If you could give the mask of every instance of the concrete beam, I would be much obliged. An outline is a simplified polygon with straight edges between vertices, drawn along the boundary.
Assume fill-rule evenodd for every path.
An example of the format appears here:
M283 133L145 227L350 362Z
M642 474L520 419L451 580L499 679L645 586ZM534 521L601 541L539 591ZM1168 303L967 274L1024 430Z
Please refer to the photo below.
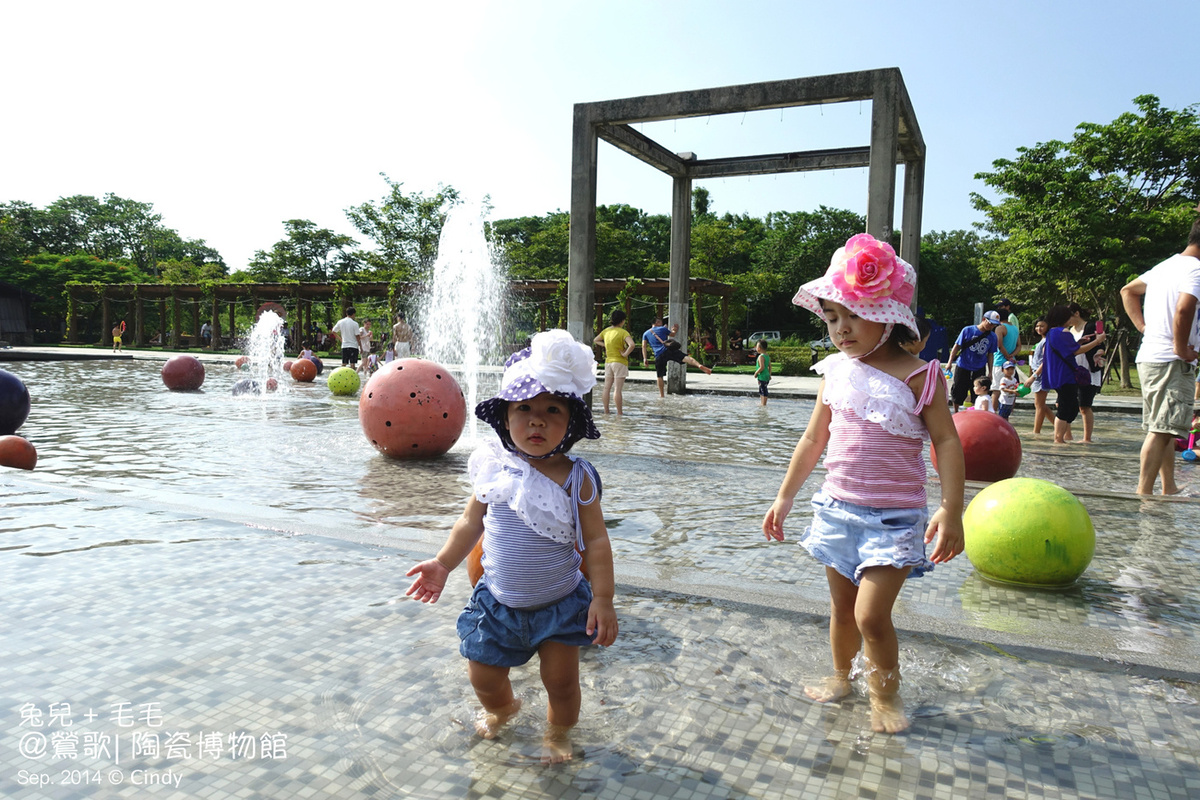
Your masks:
M887 73L900 74L897 68L882 69L732 86L587 103L598 123L625 123L654 121L779 108L870 99L879 78Z
M676 155L655 141L626 125L597 125L597 133L600 138L673 177L685 177L687 170L685 162Z
M699 179L794 172L870 166L870 147L862 146L778 154L698 160L688 165L688 176L694 180Z

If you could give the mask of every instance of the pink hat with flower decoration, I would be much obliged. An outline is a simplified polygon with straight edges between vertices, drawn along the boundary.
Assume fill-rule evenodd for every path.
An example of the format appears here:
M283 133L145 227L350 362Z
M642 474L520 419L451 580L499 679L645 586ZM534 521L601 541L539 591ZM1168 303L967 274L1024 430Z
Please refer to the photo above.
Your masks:
M919 333L911 305L915 293L916 275L912 266L898 257L891 246L865 233L852 237L834 253L825 275L801 286L791 302L824 317L819 301L823 299L841 304L859 316L870 321L903 325L919 338Z

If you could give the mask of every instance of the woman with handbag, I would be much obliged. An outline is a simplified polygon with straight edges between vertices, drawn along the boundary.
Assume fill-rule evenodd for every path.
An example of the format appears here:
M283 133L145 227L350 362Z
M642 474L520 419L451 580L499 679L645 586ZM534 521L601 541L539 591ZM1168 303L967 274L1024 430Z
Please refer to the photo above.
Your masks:
M1070 435L1070 425L1079 415L1080 407L1079 385L1091 385L1091 371L1075 363L1075 357L1099 346L1106 339L1106 334L1100 333L1086 343L1077 342L1070 328L1083 324L1083 319L1066 305L1056 305L1050 309L1045 318L1050 330L1046 337L1043 386L1046 390L1057 390L1057 403L1054 436L1055 443L1065 443Z

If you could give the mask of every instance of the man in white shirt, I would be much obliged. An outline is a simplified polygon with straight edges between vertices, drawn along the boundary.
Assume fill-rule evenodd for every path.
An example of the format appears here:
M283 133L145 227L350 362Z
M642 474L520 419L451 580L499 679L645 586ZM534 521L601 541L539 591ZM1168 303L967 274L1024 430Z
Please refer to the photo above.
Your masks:
M337 322L333 327L333 331L341 343L342 365L356 367L359 353L358 340L360 328L355 320L356 310L353 306L346 310L346 316Z
M1197 302L1200 297L1200 218L1191 228L1187 248L1134 279L1120 290L1123 306L1137 330L1144 335L1136 360L1143 397L1143 428L1148 431L1141 450L1138 494L1152 495L1156 478L1161 477L1163 495L1179 494L1180 490L1175 481L1174 438L1189 435L1193 413L1193 395L1200 335L1197 325Z

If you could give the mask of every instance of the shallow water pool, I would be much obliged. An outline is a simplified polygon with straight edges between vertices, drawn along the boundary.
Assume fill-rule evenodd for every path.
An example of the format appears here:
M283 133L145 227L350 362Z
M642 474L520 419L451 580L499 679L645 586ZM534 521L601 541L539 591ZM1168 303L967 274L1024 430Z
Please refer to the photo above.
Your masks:
M573 763L547 769L538 760L545 699L534 667L513 672L525 709L496 742L470 733L474 702L452 626L469 588L459 573L441 602L429 608L404 598L407 566L435 551L465 501L467 442L437 461L406 465L380 457L360 434L355 399L334 398L320 382L261 400L229 396L237 372L212 364L202 393L167 393L152 362L12 364L36 399L23 432L40 450L36 472L0 471L0 572L8 611L0 639L0 795L14 797L198 797L975 797L1187 797L1200 795L1197 653L1198 504L1127 499L1141 436L1135 419L1098 413L1098 446L1062 448L1027 436L1022 475L1052 479L1080 494L1098 530L1097 555L1081 582L1064 592L1040 592L986 584L963 557L906 586L898 604L905 700L915 724L906 735L871 734L865 695L830 708L805 701L801 687L829 665L824 573L794 542L766 543L758 530L812 402L692 395L659 400L653 392L627 386L628 417L599 419L603 439L578 446L605 478L604 510L616 554L621 635L615 646L583 657L584 704ZM802 502L790 520L793 535L804 528Z

